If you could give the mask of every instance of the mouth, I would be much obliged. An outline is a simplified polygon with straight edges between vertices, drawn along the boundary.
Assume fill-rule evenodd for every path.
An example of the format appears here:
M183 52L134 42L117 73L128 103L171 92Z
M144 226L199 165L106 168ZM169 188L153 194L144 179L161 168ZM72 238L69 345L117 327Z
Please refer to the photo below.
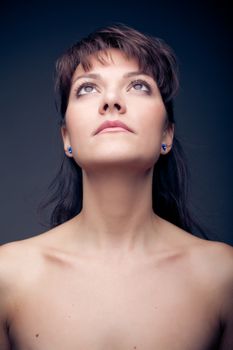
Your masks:
M95 130L94 135L101 133L102 133L104 129L104 133L105 132L128 131L133 132L133 131L130 127L120 120L106 120Z
M98 133L98 134L112 132L110 133L119 132L130 132L130 131L124 128L120 127L108 127L103 129L99 132Z

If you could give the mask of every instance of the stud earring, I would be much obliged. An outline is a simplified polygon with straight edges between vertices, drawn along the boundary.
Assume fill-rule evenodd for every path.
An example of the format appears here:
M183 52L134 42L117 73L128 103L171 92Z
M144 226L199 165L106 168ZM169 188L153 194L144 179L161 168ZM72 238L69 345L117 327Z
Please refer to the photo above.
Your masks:
M72 149L70 145L68 148L68 152L71 154L72 153Z
M165 152L167 148L167 145L163 143L162 142L162 147Z

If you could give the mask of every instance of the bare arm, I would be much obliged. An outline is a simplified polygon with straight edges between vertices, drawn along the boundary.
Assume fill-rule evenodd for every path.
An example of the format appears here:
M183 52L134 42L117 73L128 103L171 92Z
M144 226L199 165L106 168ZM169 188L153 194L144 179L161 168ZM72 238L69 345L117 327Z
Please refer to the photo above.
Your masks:
M11 259L10 248L11 244L8 244L0 246L0 350L10 350L11 348L10 341L8 337L7 322L8 311L8 307L10 302L10 285L12 284L11 277L10 268L11 262L9 265L9 260Z
M0 325L0 349L3 350L10 350L11 348L9 340L7 335L7 331L5 325L4 326L4 321L1 316Z
M223 332L219 350L229 350L233 349L233 247L225 245L223 249L224 249L224 261L222 274L221 278L223 289L221 304L220 315L220 319L223 326Z

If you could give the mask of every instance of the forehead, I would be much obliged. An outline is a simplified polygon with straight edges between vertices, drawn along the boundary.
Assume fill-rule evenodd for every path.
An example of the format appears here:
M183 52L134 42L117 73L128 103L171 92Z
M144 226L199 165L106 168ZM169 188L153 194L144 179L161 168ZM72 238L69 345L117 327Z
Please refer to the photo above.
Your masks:
M106 70L106 68L110 68L114 67L115 68L124 70L133 69L138 70L139 66L137 59L132 57L127 57L125 53L118 49L112 48L104 51L99 51L94 54L89 55L87 58L90 63L90 69L87 71L95 71ZM73 77L75 77L74 78L79 75L83 74L87 72L83 67L81 63L76 67Z

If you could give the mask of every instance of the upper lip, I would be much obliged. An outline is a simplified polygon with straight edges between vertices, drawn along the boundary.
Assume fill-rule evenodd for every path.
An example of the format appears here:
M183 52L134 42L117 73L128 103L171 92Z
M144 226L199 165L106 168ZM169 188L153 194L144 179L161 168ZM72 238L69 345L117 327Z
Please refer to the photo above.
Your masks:
M96 130L94 134L94 135L98 133L104 129L110 127L121 127L127 130L132 132L132 129L126 125L126 124L119 120L113 120L111 121L107 120L103 122Z

